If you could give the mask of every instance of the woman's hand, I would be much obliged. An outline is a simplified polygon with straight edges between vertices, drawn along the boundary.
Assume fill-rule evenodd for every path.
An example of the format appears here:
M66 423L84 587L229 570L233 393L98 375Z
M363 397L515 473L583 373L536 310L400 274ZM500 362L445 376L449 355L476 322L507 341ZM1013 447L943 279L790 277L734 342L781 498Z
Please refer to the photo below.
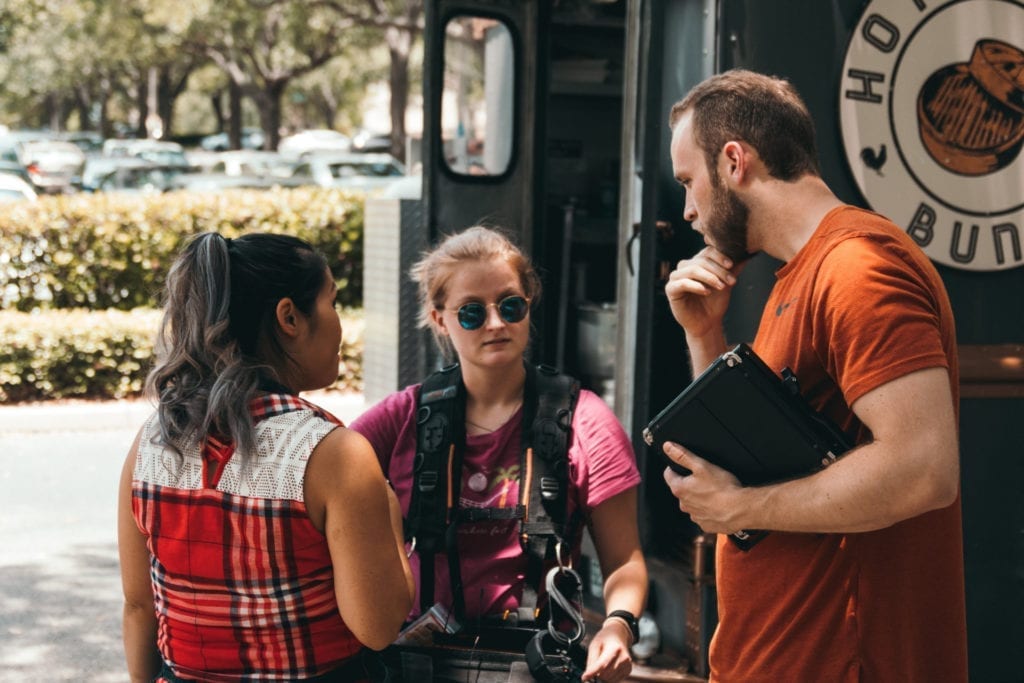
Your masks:
M625 679L632 670L630 647L632 636L626 624L617 619L609 619L590 642L588 649L587 666L582 676L582 681L594 681L599 680L603 683L616 683Z
M646 601L648 576L640 545L637 521L637 488L630 488L610 498L599 505L592 512L590 529L605 580L604 587L605 608L610 612L624 610L634 614L641 614ZM591 641L588 651L587 666L582 678L590 681L614 682L624 680L632 669L630 649L632 638L628 625L619 618L607 619Z

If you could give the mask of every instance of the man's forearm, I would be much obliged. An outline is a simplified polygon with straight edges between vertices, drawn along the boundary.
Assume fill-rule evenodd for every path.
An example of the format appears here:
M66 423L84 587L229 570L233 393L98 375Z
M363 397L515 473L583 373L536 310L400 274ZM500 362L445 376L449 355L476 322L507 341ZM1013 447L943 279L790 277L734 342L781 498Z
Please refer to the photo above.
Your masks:
M959 490L959 452L955 416L947 370L940 367L913 372L870 391L855 402L852 408L873 436L873 440L848 453L824 470L812 476L758 489L740 491L742 515L761 516L761 523L745 527L810 532L856 532L883 528L931 510L947 507L955 501Z
M849 453L823 471L805 478L762 487L750 487L740 490L741 500L737 506L739 513L739 528L761 528L783 531L821 533L862 532L885 528L901 521L950 504L955 500L955 491L944 483L945 477L931 477L893 464L893 459L883 452L881 444L871 443Z

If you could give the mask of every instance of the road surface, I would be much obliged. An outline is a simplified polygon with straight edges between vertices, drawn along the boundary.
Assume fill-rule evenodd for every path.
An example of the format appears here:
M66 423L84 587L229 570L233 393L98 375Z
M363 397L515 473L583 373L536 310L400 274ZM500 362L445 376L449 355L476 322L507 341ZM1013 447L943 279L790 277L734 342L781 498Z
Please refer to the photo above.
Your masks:
M149 407L141 401L0 407L0 683L48 683L56 681L127 682L120 632L121 595L116 543L116 490L122 462ZM348 422L363 408L360 395L319 394L309 397Z

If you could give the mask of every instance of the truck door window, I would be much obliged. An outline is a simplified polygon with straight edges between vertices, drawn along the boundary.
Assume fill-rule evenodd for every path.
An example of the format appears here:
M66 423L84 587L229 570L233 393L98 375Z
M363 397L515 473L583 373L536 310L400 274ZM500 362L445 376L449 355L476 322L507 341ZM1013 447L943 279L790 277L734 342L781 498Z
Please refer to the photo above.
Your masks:
M513 141L515 57L511 32L506 24L497 19L478 16L456 15L445 24L444 91L442 98L441 126L442 146L447 167L453 172L462 175L495 176L504 174L509 169Z

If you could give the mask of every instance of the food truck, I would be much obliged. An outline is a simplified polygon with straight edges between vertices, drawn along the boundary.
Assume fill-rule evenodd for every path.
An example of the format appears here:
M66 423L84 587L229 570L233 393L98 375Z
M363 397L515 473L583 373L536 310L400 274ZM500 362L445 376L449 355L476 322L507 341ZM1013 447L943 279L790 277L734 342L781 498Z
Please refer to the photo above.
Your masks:
M1024 381L1024 0L427 0L424 41L422 185L416 199L371 199L366 214L366 391L368 401L421 378L439 362L428 335L416 326L416 290L405 275L418 253L441 234L482 222L507 228L527 248L543 276L544 297L534 314L533 360L561 367L607 400L632 438L642 475L639 523L651 577L650 605L641 626L652 648L675 657L697 679L707 676L706 646L716 623L713 542L680 512L661 476L665 461L641 438L642 427L692 380L685 340L667 305L663 284L676 263L704 246L682 216L684 193L673 178L669 156L668 110L698 81L734 66L785 77L797 87L815 118L823 178L842 200L887 215L907 232L934 262L949 292L956 318L961 370L960 436L969 653L971 681L1024 681ZM729 341L751 341L779 263L761 254L748 264L734 290L726 323ZM595 562L584 562L594 610L601 612L600 574Z

